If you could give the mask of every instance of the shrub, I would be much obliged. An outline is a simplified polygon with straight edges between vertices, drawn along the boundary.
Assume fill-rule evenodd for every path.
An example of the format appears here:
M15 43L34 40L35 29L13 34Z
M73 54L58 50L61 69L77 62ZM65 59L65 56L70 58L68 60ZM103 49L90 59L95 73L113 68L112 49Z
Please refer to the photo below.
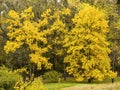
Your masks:
M11 71L7 68L5 66L1 66L3 67L0 67L0 90L13 90L15 84L18 80L22 80L22 78L18 73Z
M44 90L44 88L41 78L39 77L40 78L36 78L32 83L27 86L26 90Z
M15 86L15 90L45 90L42 82L41 77L37 77L39 78L35 78L34 81L31 81L23 83L21 80L21 82L17 82Z
M50 82L54 83L59 81L61 77L61 73L59 73L56 71L48 71L50 72L46 72L43 76L43 81L46 82Z

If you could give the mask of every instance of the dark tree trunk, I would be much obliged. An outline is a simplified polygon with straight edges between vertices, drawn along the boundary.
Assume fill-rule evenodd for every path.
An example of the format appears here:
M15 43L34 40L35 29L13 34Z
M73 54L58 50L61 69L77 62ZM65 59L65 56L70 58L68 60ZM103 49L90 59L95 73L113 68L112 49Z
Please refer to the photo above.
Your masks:
M120 4L120 0L117 0L117 4Z
M114 83L114 78L110 79L112 80L112 83Z
M92 78L90 78L89 80L88 78L88 83L91 83L92 82Z
M63 77L66 82L66 74L65 67L65 63L64 65L64 70Z
M23 80L23 81L25 84L26 80L27 75L25 71L24 70L22 74Z

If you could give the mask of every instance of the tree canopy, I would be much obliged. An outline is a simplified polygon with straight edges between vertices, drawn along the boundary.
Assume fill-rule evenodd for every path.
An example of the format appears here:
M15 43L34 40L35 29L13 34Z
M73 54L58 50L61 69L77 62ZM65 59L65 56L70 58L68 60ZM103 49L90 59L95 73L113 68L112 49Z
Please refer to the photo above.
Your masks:
M77 81L81 81L85 79L91 80L95 79L101 81L105 78L109 76L111 78L115 78L119 72L120 62L120 50L119 52L120 46L120 35L119 37L120 31L119 0L0 0L0 59L0 66L4 65L12 70L12 71L17 70L21 73L21 71L23 76L30 77L34 76L37 77L43 74L51 69L60 72L65 76L69 74L75 77Z

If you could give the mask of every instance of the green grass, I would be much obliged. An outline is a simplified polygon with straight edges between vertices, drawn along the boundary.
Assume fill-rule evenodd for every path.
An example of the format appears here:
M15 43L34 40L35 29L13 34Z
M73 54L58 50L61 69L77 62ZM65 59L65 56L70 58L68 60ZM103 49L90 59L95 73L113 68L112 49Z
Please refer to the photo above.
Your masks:
M62 88L74 86L79 84L77 83L46 83L48 84L44 84L46 90L60 90Z
M86 80L82 82L76 82L74 78L67 78L67 80L66 81L62 80L61 79L61 83L45 83L44 85L46 90L60 90L60 88L71 87L71 86L75 86L83 84L83 85L86 84L107 84L111 83L111 79L109 78L107 78L101 82L95 80L91 83L88 83L87 80ZM118 78L115 78L115 83L116 83L120 82L120 77L116 77Z

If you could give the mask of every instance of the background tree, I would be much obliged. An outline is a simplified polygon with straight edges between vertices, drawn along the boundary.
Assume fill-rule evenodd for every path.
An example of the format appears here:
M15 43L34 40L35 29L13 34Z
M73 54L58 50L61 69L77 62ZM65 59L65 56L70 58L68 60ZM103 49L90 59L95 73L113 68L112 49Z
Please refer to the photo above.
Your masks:
M65 35L68 31L68 27L69 25L65 23L69 21L66 19L70 17L70 10L66 8L64 8L60 10L56 9L57 10L51 13L53 14L49 17L51 17L51 21L49 18L50 25L49 23L50 27L49 28L51 33L47 36L48 42L48 43L51 47L48 52L47 55L50 59L50 60L53 65L52 69L63 73L64 71L64 77L65 75L65 64L63 62L65 54L65 48L63 46L63 41L65 37Z
M111 61L112 68L114 71L118 71L119 73L119 53L120 55L119 50L119 37L120 39L119 34L120 33L119 26L119 20L120 16L119 18L119 13L118 6L120 5L117 5L117 0L108 0L105 4L105 5L100 8L103 9L103 7L108 16L109 22L109 28L110 30L107 35L107 39L109 40L110 44L110 46L109 46L111 50L110 56L112 63Z

